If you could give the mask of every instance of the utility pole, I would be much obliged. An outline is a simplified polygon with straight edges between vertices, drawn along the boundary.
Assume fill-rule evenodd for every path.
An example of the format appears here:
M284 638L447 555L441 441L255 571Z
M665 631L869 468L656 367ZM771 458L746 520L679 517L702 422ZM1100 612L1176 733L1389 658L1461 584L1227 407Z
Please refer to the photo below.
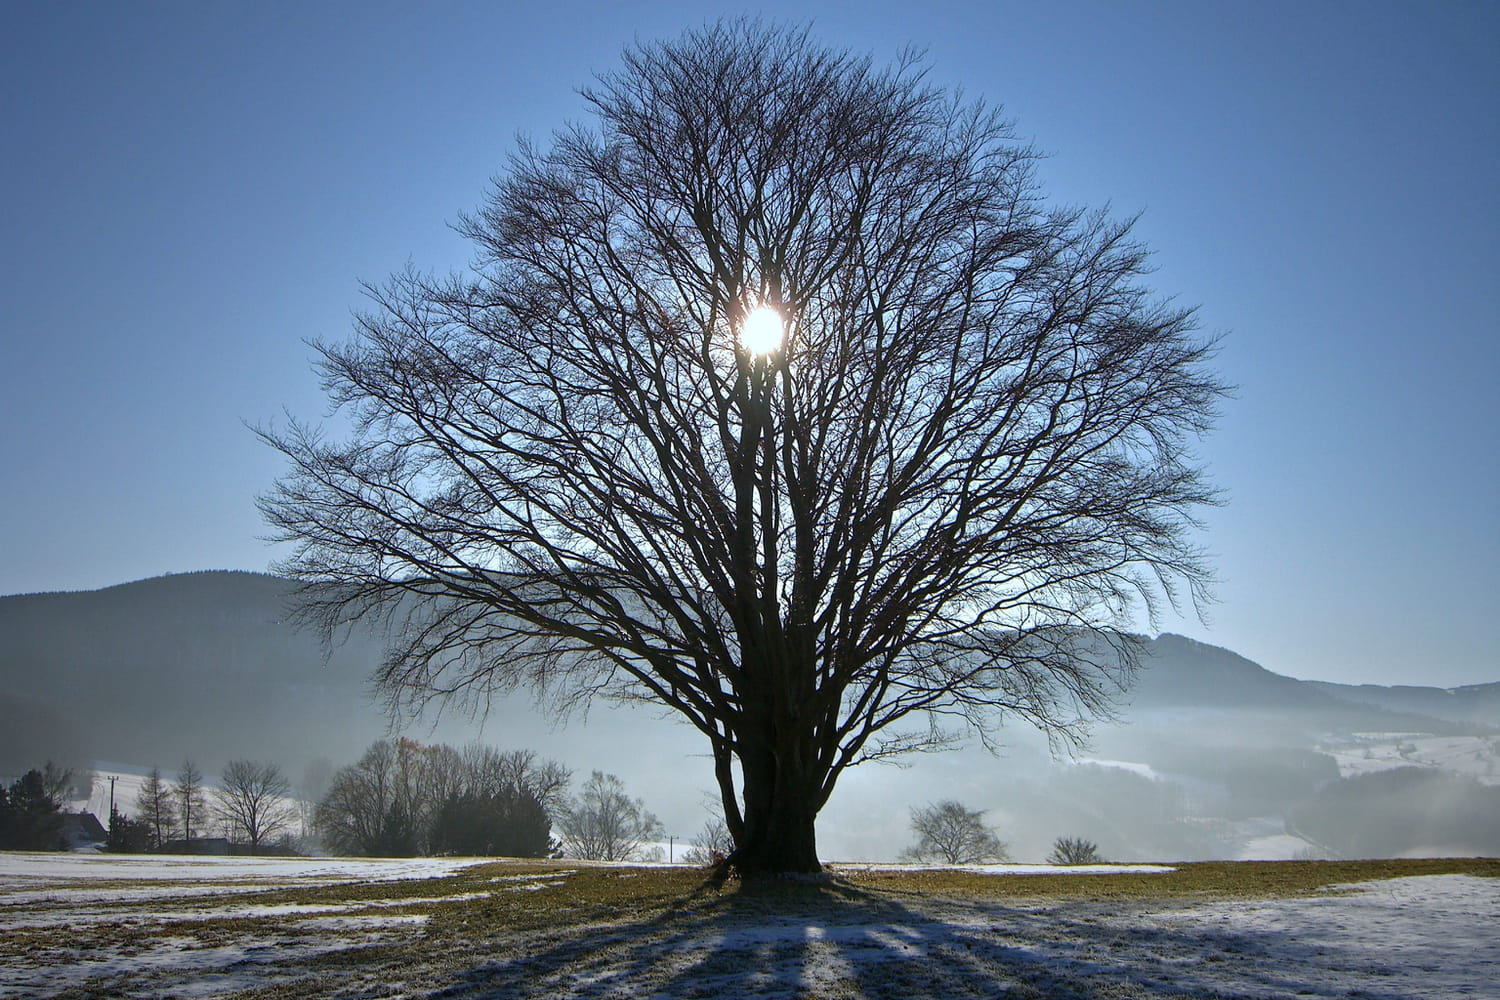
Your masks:
M115 813L115 784L117 780L117 776L109 776L110 792L110 816L112 820Z

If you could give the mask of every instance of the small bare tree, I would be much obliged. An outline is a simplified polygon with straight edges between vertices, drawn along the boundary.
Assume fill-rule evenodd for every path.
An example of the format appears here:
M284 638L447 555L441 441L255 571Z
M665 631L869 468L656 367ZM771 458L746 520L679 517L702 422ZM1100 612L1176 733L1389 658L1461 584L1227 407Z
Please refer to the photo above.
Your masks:
M173 793L182 823L183 840L190 842L194 839L195 829L195 820L201 823L206 805L202 781L203 775L190 759L185 759L179 769L177 779L173 786Z
M1048 864L1066 866L1104 863L1104 859L1099 855L1097 843L1082 838L1060 837L1054 841L1052 850L1047 860Z
M278 766L272 763L259 763L246 760L232 760L221 774L221 784L215 794L215 810L218 817L227 827L231 837L242 834L253 850L258 850L264 842L280 833L289 831L296 817L295 810L289 801L290 785Z
M704 825L694 844L683 853L684 863L706 867L721 862L731 854L734 848L734 842L722 817L713 815Z
M153 767L139 788L136 799L136 813L149 829L149 848L158 851L177 832L177 811L173 791L168 782L164 781L159 768Z
M637 859L646 842L663 835L661 824L655 816L646 810L643 800L631 799L617 776L594 771L577 798L569 802L562 812L559 821L566 856L592 860L617 861Z
M71 769L55 763L49 759L45 763L41 773L44 787L47 795L61 806L65 806L75 798L86 797L92 786L92 772L89 772L86 783L75 779L75 772Z
M547 149L524 145L482 210L460 222L477 249L476 273L435 280L410 270L376 287L351 344L320 346L323 379L355 427L346 443L299 424L263 435L292 465L261 506L280 537L297 547L278 569L308 582L306 613L333 637L359 616L386 616L394 631L379 677L396 710L417 710L432 697L485 700L528 682L571 703L597 694L658 702L683 715L708 741L737 867L746 874L819 871L814 822L847 766L945 742L966 725L984 736L1009 715L1068 740L1121 689L1135 656L1135 609L1202 593L1208 574L1192 538L1194 509L1215 499L1192 450L1221 393L1190 313L1147 289L1148 251L1106 213L1046 207L1033 174L1038 157L996 112L930 86L916 57L889 68L814 43L806 31L742 19L627 50L624 67L583 92L598 126L564 129Z
M912 828L919 841L903 853L906 858L919 861L939 861L951 864L974 864L1006 860L1007 847L982 821L983 811L971 811L958 801L946 800L920 809L913 809L911 815Z

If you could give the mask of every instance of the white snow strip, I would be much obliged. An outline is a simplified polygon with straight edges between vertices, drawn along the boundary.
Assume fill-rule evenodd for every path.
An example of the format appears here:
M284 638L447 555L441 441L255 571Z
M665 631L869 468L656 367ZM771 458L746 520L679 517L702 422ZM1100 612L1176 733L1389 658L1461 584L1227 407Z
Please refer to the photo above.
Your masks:
M565 884L565 880L556 880L554 881L534 881L513 886L507 888L502 891L511 892L535 891L551 887L561 886Z
M576 873L575 869L553 871L537 872L517 875L499 876L491 878L487 881L494 882L529 882L541 879L559 879Z
M1101 864L1068 866L1013 864L964 865L884 864L845 863L830 864L835 871L843 873L947 871L994 875L1085 875L1151 873L1167 873L1177 870L1170 866L1142 864Z
M447 876L483 861L475 858L426 858L388 859L269 857L229 857L186 855L131 855L48 852L0 852L0 886L18 879L88 879L220 882L254 880L290 880L385 881Z
M1156 781L1164 780L1163 776L1150 765L1145 763L1095 758L1081 758L1074 762L1078 765L1090 765L1100 767L1127 771L1145 778Z

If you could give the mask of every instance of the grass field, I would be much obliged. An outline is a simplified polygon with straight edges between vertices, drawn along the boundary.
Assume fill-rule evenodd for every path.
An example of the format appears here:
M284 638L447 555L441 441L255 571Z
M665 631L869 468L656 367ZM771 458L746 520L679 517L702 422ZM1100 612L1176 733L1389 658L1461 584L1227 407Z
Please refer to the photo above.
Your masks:
M71 860L69 855L0 855L0 997L233 997L245 1000L315 997L589 997L942 998L1319 997L1494 997L1500 970L1491 954L1500 914L1500 862L1489 860L1206 863L1150 872L1004 874L956 870L889 871L842 865L828 884L709 884L703 872L684 868L633 868L558 862L374 862L318 859L257 865L244 859Z

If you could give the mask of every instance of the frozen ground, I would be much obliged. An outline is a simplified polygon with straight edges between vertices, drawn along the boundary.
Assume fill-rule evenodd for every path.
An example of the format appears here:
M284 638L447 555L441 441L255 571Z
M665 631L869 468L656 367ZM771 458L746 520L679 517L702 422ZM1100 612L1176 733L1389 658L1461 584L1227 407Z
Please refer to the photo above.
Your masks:
M1454 874L1384 879L1288 898L1151 897L1149 887L1173 871L1141 872L1134 896L1007 895L924 887L926 871L911 870L911 883L884 867L848 866L842 883L774 897L704 889L696 872L582 866L474 865L471 861L114 858L76 855L0 854L0 997L226 997L274 986L294 997L625 998L950 998L1314 997L1374 1000L1500 996L1494 929L1500 925L1500 879ZM997 866L967 873L972 879L1016 874ZM1077 887L1107 883L1082 874Z
M1500 896L1494 880L1461 875L1389 880L1309 899L1181 905L1152 903L1063 903L1012 905L991 901L925 898L734 919L592 928L587 935L520 941L440 995L457 1000L521 997L658 998L698 997L959 998L972 997L1055 998L1152 997L1278 998L1305 997L1423 1000L1499 996L1500 966L1493 953L1493 929L1500 918Z

